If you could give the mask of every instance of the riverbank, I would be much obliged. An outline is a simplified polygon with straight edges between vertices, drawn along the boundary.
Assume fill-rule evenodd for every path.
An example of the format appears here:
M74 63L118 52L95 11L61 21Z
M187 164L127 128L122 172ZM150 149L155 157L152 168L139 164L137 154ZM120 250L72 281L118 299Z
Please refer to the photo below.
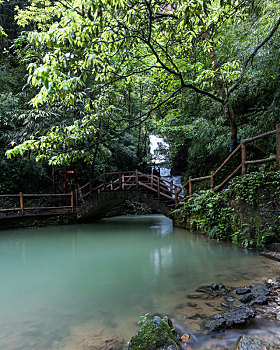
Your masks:
M216 192L209 190L196 193L185 202L181 203L179 207L173 212L174 226L181 227L198 231L210 238L237 243L246 248L251 247L259 249L269 249L271 245L280 242L280 209L279 205L280 187L279 181L280 175L280 171L258 171L260 172L250 173L244 176L235 178L229 183L228 187L221 192Z

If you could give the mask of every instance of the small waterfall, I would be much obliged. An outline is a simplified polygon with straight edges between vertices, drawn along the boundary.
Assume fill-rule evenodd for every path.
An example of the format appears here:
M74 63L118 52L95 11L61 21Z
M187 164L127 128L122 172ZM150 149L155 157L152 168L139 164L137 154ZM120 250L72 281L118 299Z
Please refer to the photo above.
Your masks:
M150 142L150 152L152 156L152 164L160 169L160 176L168 181L173 181L174 184L178 186L182 186L182 176L172 176L171 173L171 169L167 167L166 163L167 165L168 160L166 156L167 155L162 154L161 151L162 149L166 149L170 148L168 143L164 141L164 139L155 135L151 135L149 136Z

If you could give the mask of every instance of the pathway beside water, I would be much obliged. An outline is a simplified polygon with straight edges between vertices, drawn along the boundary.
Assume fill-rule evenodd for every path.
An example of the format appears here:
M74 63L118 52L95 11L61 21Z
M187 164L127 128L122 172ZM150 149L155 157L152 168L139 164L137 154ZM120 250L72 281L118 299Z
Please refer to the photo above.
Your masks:
M199 327L199 319L189 318L195 314L213 312L198 302L196 307L191 306L192 299L186 296L193 294L197 287L214 282L222 282L228 285L241 286L279 276L279 263L260 256L255 252L227 244L210 241L203 237L172 226L172 221L159 215L136 217L119 217L102 220L98 223L0 232L0 350L61 350L82 349L91 337L98 335L102 337L115 335L127 339L138 329L137 323L139 316L148 313L169 314L177 322L196 331Z

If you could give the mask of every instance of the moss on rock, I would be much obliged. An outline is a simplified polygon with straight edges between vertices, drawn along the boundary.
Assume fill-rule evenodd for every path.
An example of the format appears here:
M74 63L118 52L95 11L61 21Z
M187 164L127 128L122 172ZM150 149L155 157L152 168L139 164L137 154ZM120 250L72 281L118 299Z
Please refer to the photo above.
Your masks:
M140 329L130 340L128 348L130 350L154 350L158 349L163 350L176 350L180 349L178 342L169 325L164 320L157 316L155 316L152 320L144 323Z

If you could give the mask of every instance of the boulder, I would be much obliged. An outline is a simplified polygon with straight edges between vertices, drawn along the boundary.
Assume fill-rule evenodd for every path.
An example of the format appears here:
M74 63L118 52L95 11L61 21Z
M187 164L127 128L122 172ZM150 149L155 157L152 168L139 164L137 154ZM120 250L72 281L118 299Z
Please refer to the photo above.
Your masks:
M245 290L245 288L241 288L237 290L236 291L237 295L236 297L240 302L248 304L251 306L257 304L266 304L269 298L270 290L265 284L257 284L255 285L251 285L247 292L245 293L239 293L237 292L241 289Z
M235 345L235 350L273 350L274 348L269 344L257 338L252 338L244 335L239 337Z
M249 319L255 317L255 310L252 308L248 306L242 305L243 306L233 308L228 311L218 314L216 314L208 319L203 323L202 327L208 330L210 333L215 332L222 331L226 329L230 328L236 325L243 324Z
M181 350L176 337L172 331L172 323L170 319L166 322L165 320L157 316L156 316L151 320L145 322L137 333L131 337L128 347L129 350Z
M227 293L225 286L221 283L212 283L214 284L202 286L197 289L197 291L205 293L208 293L215 297L223 295Z

